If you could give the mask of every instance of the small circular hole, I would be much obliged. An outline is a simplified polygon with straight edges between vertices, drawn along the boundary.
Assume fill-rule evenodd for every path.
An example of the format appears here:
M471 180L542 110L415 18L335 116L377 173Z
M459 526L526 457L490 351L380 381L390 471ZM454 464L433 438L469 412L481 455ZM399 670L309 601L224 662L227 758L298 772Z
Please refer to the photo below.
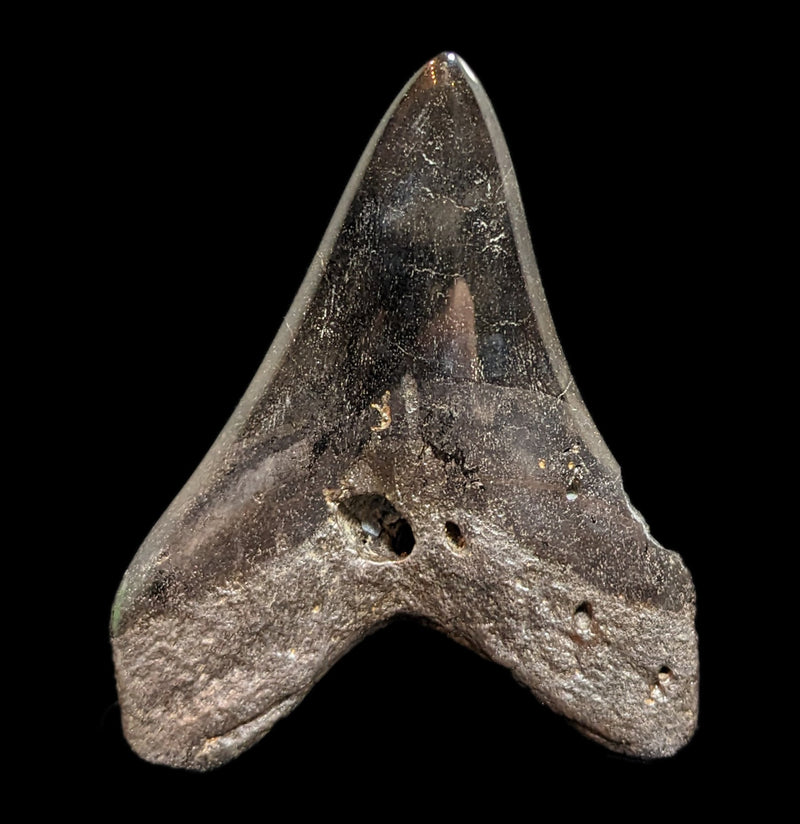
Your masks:
M575 609L573 617L573 625L580 637L587 639L592 630L592 619L593 611L590 603L586 601L582 601Z
M450 543L456 548L460 550L465 546L466 540L458 525L451 521L447 521L445 524L445 533Z
M350 496L337 502L337 510L346 523L357 528L357 538L362 549L362 557L383 562L401 560L411 554L416 543L410 523L400 514L386 497L379 493L367 493Z

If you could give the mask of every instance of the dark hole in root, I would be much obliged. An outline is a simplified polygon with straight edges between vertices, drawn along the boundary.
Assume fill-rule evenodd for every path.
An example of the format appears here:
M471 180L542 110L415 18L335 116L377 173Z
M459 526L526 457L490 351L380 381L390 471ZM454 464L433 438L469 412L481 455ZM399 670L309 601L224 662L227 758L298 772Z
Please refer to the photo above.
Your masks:
M445 532L448 539L453 546L458 549L463 549L466 543L466 540L459 526L450 520L445 523Z
M384 496L377 493L370 493L351 496L338 503L339 512L358 525L363 533L361 543L370 547L369 551L390 560L397 560L408 556L413 550L415 543L413 531L409 522L401 516L389 500Z
M593 613L593 611L590 603L586 601L583 601L576 607L575 612L576 615L582 613L586 615L591 618Z
M415 541L412 529L408 521L401 517L394 525L387 528L387 532L390 539L390 545L393 551L400 557L405 557L410 554L414 547Z

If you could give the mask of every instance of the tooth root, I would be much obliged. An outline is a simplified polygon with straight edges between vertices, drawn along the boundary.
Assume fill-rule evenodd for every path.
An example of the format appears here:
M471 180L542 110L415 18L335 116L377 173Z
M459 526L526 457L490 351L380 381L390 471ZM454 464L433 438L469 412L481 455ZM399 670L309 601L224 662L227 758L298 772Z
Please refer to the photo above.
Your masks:
M513 671L544 703L563 714L587 735L615 750L643 757L668 756L690 739L696 722L698 665L693 583L679 556L656 543L623 491L619 470L578 395L555 334L542 290L510 158L490 103L464 61L445 53L426 64L395 101L365 152L281 331L241 403L201 465L146 539L121 582L112 613L112 639L124 728L132 747L147 760L198 770L223 764L260 739L361 637L399 614L417 616Z

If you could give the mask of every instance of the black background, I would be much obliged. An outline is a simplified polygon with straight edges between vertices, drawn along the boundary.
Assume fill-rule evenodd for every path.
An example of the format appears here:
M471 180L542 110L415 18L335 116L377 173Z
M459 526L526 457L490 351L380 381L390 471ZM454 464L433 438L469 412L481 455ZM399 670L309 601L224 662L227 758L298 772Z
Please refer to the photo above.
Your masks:
M744 624L730 616L732 597L725 570L732 546L747 540L736 528L742 505L727 488L731 463L750 461L746 446L732 459L729 384L748 355L746 337L730 338L728 264L722 250L736 242L721 218L736 190L727 173L734 151L728 146L749 58L726 44L717 21L587 19L522 25L511 19L473 23L469 35L428 27L421 10L408 29L342 29L314 17L314 35L270 20L109 20L100 37L82 36L64 50L63 73L52 76L52 125L65 139L54 141L52 207L66 216L57 300L69 301L68 328L55 355L69 386L62 397L79 419L70 442L71 537L82 557L72 597L66 676L78 693L34 763L41 769L75 770L71 792L101 810L109 794L134 811L240 809L346 812L360 818L388 810L455 813L479 805L496 813L538 814L549 796L565 816L603 808L669 820L699 797L710 803L752 788L738 773L759 751L743 741L758 726L748 671L755 657ZM543 708L507 672L427 629L399 623L368 639L336 665L303 703L255 748L220 770L202 776L145 764L130 751L121 733L106 625L116 586L142 540L206 452L247 386L292 300L360 154L396 93L422 64L443 49L454 49L470 64L490 96L512 153L550 310L585 404L621 466L627 492L659 541L683 556L697 584L701 667L701 720L695 739L674 758L649 764L621 758L584 739Z

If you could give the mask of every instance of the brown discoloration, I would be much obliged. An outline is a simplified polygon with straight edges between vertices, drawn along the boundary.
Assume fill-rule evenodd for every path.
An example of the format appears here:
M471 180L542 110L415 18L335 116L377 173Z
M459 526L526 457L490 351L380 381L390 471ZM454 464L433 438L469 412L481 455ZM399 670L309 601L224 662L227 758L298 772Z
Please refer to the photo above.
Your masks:
M380 403L371 403L371 408L377 411L380 416L380 423L376 426L372 426L371 431L378 432L388 429L392 422L391 408L389 404L391 393L387 390L383 395Z

